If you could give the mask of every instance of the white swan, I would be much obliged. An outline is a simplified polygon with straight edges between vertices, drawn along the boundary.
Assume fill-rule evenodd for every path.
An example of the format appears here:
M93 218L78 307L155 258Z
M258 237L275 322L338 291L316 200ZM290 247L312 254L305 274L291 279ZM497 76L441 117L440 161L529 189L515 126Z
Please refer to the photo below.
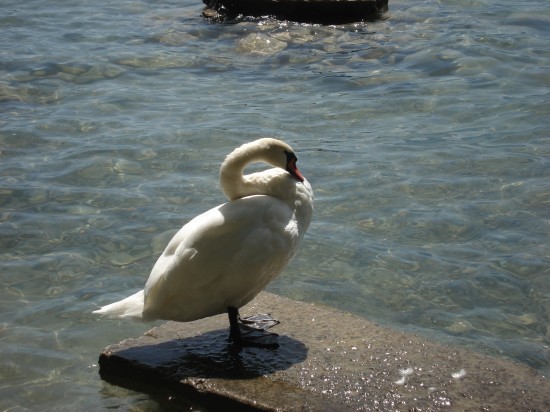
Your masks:
M273 279L283 270L294 254L310 223L313 210L313 192L311 186L296 167L297 158L290 146L283 142L272 138L264 138L240 146L227 156L220 169L220 185L229 201L192 219L177 232L155 264L143 290L122 300L103 307L93 313L122 317L137 317L146 320L162 319L186 322L228 312L230 323L230 340L239 345L243 340L237 323L239 318L238 309L250 301ZM251 162L265 162L276 167L257 173L243 175L244 167Z

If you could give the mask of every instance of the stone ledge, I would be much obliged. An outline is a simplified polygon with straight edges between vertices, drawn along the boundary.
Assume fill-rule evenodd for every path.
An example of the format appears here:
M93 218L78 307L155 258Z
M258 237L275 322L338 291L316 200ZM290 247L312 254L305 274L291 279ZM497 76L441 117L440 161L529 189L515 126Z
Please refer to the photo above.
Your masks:
M122 386L146 392L169 405L181 399L187 399L213 409L230 408L241 410L285 411L406 410L512 410L517 411L550 410L550 382L531 368L505 360L458 348L437 344L415 335L399 332L332 309L294 301L262 292L254 301L240 311L244 315L269 312L282 323L272 329L279 334L279 349L246 348L237 355L227 344L227 317L222 315L188 323L168 322L152 329L137 339L129 339L106 348L100 356L100 374L103 379Z
M378 18L387 10L388 0L202 0L206 4L205 17L221 20L232 19L239 15L257 17L270 16L280 19L298 22L328 24L341 24L372 20Z

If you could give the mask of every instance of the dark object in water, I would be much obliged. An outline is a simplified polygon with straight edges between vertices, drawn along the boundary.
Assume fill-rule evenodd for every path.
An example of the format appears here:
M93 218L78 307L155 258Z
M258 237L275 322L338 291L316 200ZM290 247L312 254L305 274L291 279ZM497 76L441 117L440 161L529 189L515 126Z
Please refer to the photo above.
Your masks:
M284 20L288 20L297 22L327 24L341 24L378 19L382 13L387 10L388 0L203 0L207 7L203 13L205 17L223 20L230 20L235 18L239 15L257 17L269 16Z

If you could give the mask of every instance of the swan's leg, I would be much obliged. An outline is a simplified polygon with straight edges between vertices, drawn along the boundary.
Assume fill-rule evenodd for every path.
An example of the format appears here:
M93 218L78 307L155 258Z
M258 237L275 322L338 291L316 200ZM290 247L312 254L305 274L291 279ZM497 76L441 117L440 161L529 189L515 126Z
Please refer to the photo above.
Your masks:
M241 345L242 341L242 336L241 331L239 325L239 320L240 316L237 308L229 306L227 309L229 320L230 328L230 332L229 339L233 344L237 345Z

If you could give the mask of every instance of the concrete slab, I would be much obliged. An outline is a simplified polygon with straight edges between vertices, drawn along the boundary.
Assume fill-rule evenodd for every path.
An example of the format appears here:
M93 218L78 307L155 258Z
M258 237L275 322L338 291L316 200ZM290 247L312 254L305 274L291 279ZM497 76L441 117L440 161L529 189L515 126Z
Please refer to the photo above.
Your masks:
M336 310L295 301L262 292L253 302L240 311L243 316L256 313L270 313L282 322L272 330L279 334L279 349L245 348L238 354L227 344L228 324L226 316L222 315L188 323L169 322L150 330L137 339L129 339L106 348L100 356L100 374L105 380L130 388L149 392L167 406L190 400L213 410L231 408L240 410L293 411L397 410L432 411L446 410L541 411L550 410L550 382L531 368L508 361L455 347L438 344L412 334L403 333Z

